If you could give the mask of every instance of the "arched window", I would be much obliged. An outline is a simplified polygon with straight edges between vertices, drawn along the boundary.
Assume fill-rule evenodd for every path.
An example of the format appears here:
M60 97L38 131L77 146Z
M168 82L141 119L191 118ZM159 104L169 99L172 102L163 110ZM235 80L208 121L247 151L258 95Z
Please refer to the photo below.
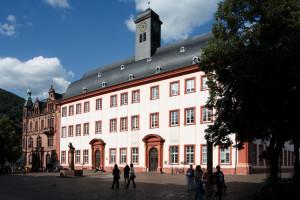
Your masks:
M35 131L38 131L38 122L36 120L35 125Z
M38 148L42 146L42 139L39 135L37 138L37 146Z
M32 148L33 144L33 139L30 137L29 136L28 143L28 147L31 148Z

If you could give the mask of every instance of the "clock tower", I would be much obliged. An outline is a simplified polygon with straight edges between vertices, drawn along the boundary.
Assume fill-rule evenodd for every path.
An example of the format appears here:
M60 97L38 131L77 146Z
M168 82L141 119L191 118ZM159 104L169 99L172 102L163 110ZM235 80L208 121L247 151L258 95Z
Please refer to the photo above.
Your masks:
M138 61L144 59L150 58L155 52L158 47L160 47L161 39L161 26L162 22L160 21L159 17L154 11L149 8L148 9L138 15L135 21L136 27L135 48L135 61Z

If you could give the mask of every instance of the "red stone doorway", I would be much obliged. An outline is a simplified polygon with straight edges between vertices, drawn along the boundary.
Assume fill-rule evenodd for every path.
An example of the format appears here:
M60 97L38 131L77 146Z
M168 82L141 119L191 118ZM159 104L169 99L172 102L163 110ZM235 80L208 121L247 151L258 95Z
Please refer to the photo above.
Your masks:
M89 144L91 145L92 155L92 169L97 169L104 170L105 156L105 147L106 143L101 139L92 139Z

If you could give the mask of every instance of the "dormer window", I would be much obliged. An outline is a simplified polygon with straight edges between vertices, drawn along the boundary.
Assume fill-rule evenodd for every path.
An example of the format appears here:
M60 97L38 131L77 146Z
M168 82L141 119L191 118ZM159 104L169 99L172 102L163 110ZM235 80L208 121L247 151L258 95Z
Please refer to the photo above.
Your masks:
M152 57L148 57L150 58L147 58L147 62L151 62L152 61Z
M180 48L180 53L184 53L185 51L185 47L183 46L181 47Z
M128 76L130 81L131 80L135 77L134 76L133 74L129 74Z
M102 84L101 82L102 88L107 86L107 83L106 82L102 82Z
M200 58L198 56L194 56L192 59L192 64L196 64L200 63Z
M161 72L162 68L160 66L156 66L155 71L155 73L157 73Z
M125 68L124 64L123 66L122 64L120 67L120 70L124 70Z
M83 87L82 90L83 93L85 93L89 90L88 89L87 87Z
M100 78L102 77L102 73L100 72L99 71L97 77Z

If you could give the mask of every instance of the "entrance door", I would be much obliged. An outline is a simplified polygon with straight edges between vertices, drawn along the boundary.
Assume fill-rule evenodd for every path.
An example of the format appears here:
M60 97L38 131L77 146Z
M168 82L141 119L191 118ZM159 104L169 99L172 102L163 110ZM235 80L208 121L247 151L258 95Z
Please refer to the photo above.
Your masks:
M95 152L95 168L99 168L100 166L100 152L101 151L97 150Z
M158 150L156 148L152 148L151 150L150 148L149 155L149 171L157 171L158 165Z

